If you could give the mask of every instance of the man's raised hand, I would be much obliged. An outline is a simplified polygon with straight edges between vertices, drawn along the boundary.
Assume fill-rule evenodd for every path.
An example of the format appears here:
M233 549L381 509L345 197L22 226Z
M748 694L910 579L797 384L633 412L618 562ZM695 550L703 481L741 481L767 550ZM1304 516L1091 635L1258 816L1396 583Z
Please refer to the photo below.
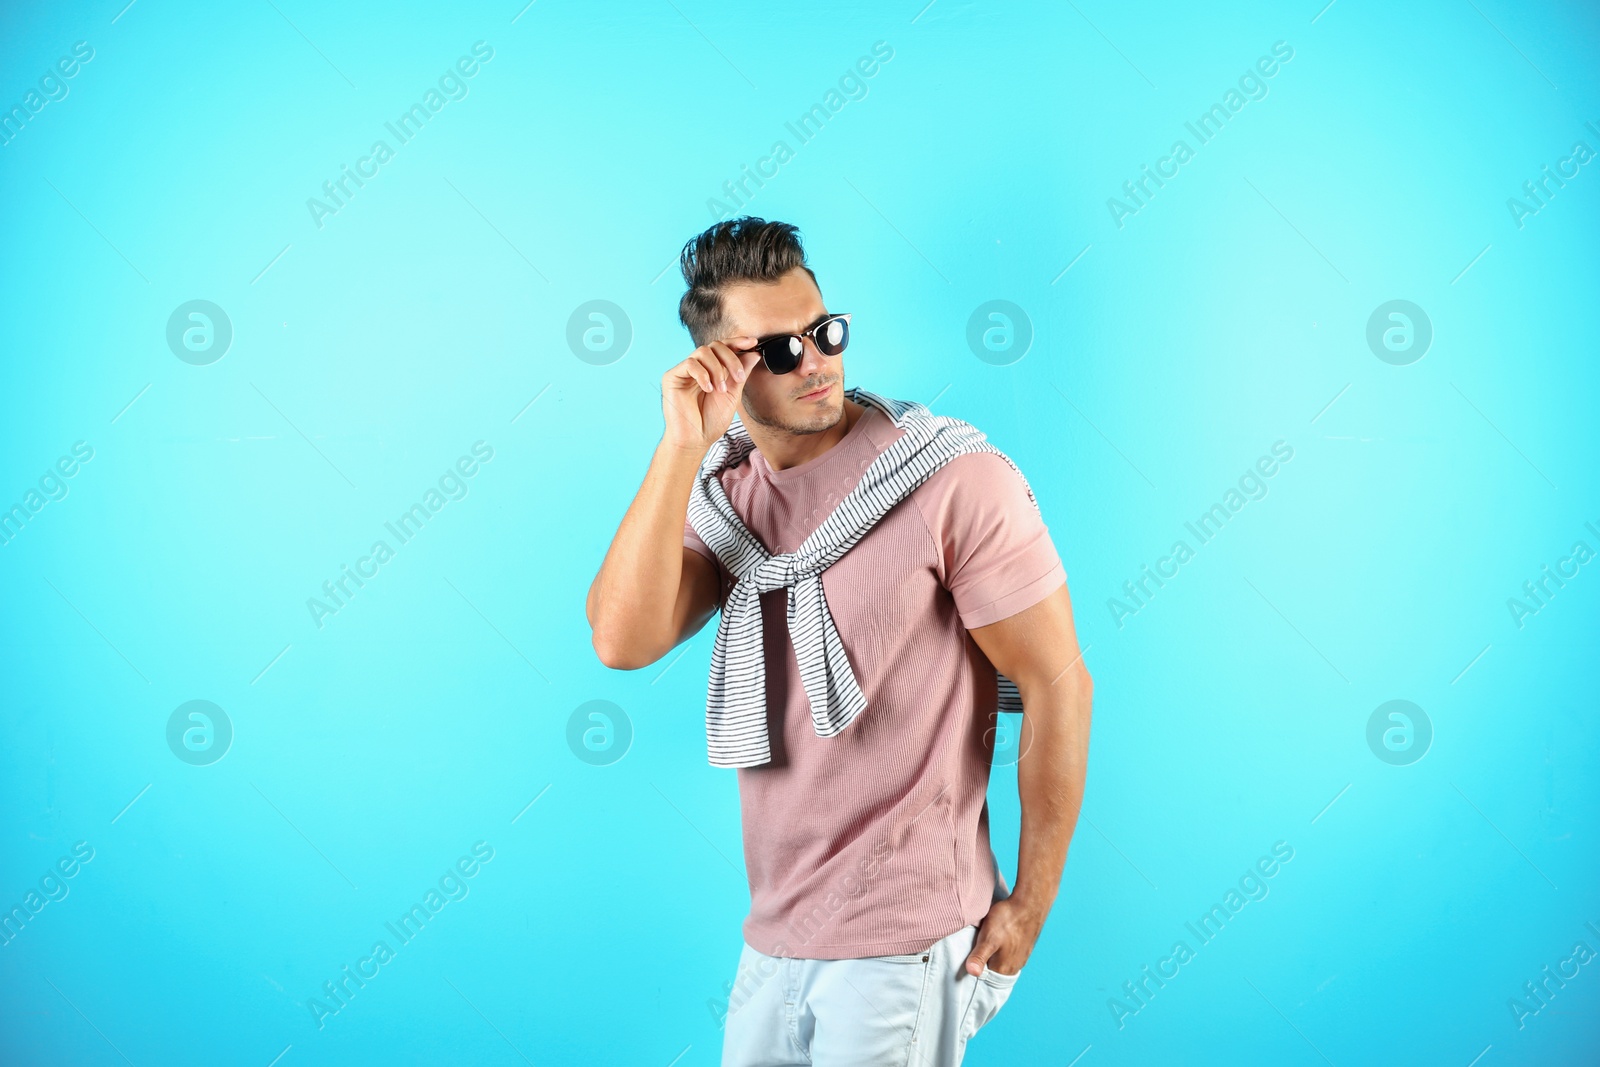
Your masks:
M703 455L730 425L745 383L761 356L755 351L741 353L735 349L753 346L757 339L749 336L736 336L701 345L684 360L667 371L661 381L666 441L672 446Z

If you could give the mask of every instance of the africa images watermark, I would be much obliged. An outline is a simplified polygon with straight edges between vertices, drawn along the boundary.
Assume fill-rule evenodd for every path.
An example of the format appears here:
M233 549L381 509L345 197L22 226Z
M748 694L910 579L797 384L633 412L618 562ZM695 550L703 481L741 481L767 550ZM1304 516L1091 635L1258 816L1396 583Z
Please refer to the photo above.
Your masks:
M1269 492L1267 481L1294 457L1294 448L1280 438L1271 445L1270 455L1263 455L1238 479L1237 488L1230 486L1219 500L1194 521L1183 524L1199 545L1206 544L1219 533L1225 524L1251 500L1265 499ZM1136 615L1147 606L1157 591L1178 575L1181 567L1195 557L1196 551L1185 539L1178 539L1172 546L1168 554L1157 559L1153 568L1148 564L1141 565L1140 577L1122 583L1126 600L1113 596L1107 599L1106 605L1119 631L1124 627L1126 618Z
M95 856L95 850L87 841L81 840L73 844L71 854L61 856L53 867L48 869L39 880L36 888L30 887L19 904L0 914L0 947L8 946L50 903L64 901L70 892L68 881L76 876Z
M881 840L873 846L870 858L859 861L859 875L851 870L840 878L836 889L831 889L822 901L801 919L798 926L792 922L788 924L799 948L808 945L825 927L846 902L862 899L880 875L883 867L894 859L895 850L887 840ZM777 965L774 958L762 954L753 969L740 969L735 978L724 982L723 991L726 999L709 998L706 1004L720 1027L725 1027L728 1014L744 1003L768 980L777 975ZM793 948L788 942L780 942L775 947L781 956L788 956Z
M829 119L838 114L850 100L864 100L869 92L867 80L875 76L894 55L894 49L886 41L880 40L873 43L871 56L863 55L837 79L837 89L831 87L826 90L820 103L815 103L795 121L783 124L801 147L807 144L821 131ZM795 157L796 149L780 138L773 143L768 153L757 160L753 169L749 164L741 164L741 176L723 183L721 193L731 200L731 205L715 196L707 199L706 205L712 218L720 220L744 209L756 192L779 173L780 168ZM757 190L749 188L753 181Z
M50 502L64 500L70 491L68 483L95 454L93 447L84 440L78 440L72 445L71 456L61 455L51 467L47 467L39 479L36 488L30 486L23 493L19 502L6 509L0 504L0 546L7 545L21 533L26 524Z
M432 116L442 111L447 102L464 100L469 92L468 83L495 55L493 47L481 40L472 44L472 57L463 55L437 79L437 86L426 89L420 101L403 110L395 120L384 124L396 142L394 147L382 138L373 142L367 155L358 158L353 166L341 164L339 177L322 183L323 199L314 196L307 199L306 204L311 220L318 230L323 230L325 217L338 214L367 182L377 176L381 166L394 158L397 147L405 145L419 133Z
M1264 855L1237 880L1237 888L1229 887L1220 903L1214 903L1196 922L1185 922L1185 927L1197 942L1194 949L1183 939L1176 940L1169 953L1157 961L1154 968L1147 964L1142 967L1138 979L1123 982L1124 999L1108 997L1107 1007L1118 1030L1125 1028L1127 1018L1136 1015L1149 1006L1158 991L1181 973L1181 968L1196 959L1198 947L1208 945L1249 902L1265 900L1270 891L1268 883L1294 856L1294 849L1286 841L1280 840L1273 844L1271 857Z
M454 465L437 479L437 488L430 486L412 506L384 525L398 546L408 543L420 532L428 521L442 510L448 501L465 499L469 492L469 482L494 456L494 449L482 439L471 446L472 456L460 455ZM397 550L382 538L373 542L368 554L357 559L353 568L348 564L342 564L339 576L322 584L323 599L316 596L307 598L306 605L312 621L319 630L323 628L325 618L339 613L366 583L378 575L382 566L394 558Z
M415 903L396 920L383 924L396 943L393 947L382 937L374 943L369 954L341 967L338 979L324 981L322 994L308 998L306 1005L319 1031L324 1028L326 1018L337 1014L349 1005L358 992L381 973L381 969L395 959L399 948L408 944L426 928L427 923L441 912L448 903L466 899L471 889L467 880L474 878L496 854L491 844L481 840L473 844L470 855L463 855L426 890L420 903Z
M1557 961L1553 971L1550 963L1543 966L1537 981L1526 981L1523 986L1523 994L1508 998L1507 1007L1519 1030L1525 1029L1527 1019L1539 1014L1548 1007L1569 981L1578 977L1582 968L1597 958L1597 952L1584 941L1575 942L1568 956ZM1600 928L1592 922L1584 922L1588 931L1600 938Z
M884 837L873 844L869 857L860 858L855 869L847 869L817 905L813 905L809 912L785 924L798 947L808 946L845 906L847 902L858 902L863 898L896 855L896 846ZM735 979L724 982L724 1000L709 998L706 1003L719 1027L725 1027L728 1014L744 1003L768 980L778 973L774 957L761 954L753 969L740 968ZM943 798L948 789L948 784L900 831L904 835L909 835L911 827L931 808ZM788 957L796 946L781 940L774 946L779 956Z
M1550 564L1542 564L1540 577L1523 582L1522 596L1508 597L1506 604L1512 619L1520 631L1526 626L1525 620L1543 610L1567 582L1577 577L1582 566L1595 558L1595 550L1582 540L1576 540L1567 554L1557 559L1553 571ZM1594 522L1585 522L1585 528L1600 540L1600 530Z
M52 68L47 68L37 81L37 89L29 87L23 95L21 102L0 111L0 146L8 146L50 103L64 101L70 93L68 81L76 76L83 67L95 57L95 49L86 41L81 40L74 43L71 56L61 55Z
M1540 178L1523 182L1521 197L1509 197L1506 206L1518 230L1525 229L1525 219L1536 215L1549 204L1559 190L1565 188L1568 181L1580 175L1581 168L1594 158L1596 153L1586 142L1579 140L1574 142L1568 155L1557 160L1554 174L1548 164L1542 165ZM1600 137L1600 129L1592 122L1584 122L1590 131ZM1550 188L1553 181L1555 188Z
M1294 49L1288 42L1280 40L1273 43L1270 56L1263 55L1237 79L1238 88L1228 87L1220 101L1184 125L1196 142L1195 148L1182 138L1174 141L1168 154L1157 159L1153 169L1147 164L1141 164L1141 176L1123 183L1122 189L1127 201L1110 196L1105 203L1111 218L1119 230L1125 228L1124 218L1138 214L1168 181L1177 177L1182 166L1194 158L1197 148L1208 143L1222 131L1233 115L1238 114L1249 100L1264 100L1269 92L1267 80L1273 78L1294 56Z

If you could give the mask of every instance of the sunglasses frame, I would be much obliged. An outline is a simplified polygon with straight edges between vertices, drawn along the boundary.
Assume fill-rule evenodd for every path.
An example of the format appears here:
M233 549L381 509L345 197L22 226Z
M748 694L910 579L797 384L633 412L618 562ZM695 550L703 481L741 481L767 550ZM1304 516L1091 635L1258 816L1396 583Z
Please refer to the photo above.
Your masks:
M772 374L784 374L791 373L803 363L803 348L806 339L810 338L821 354L829 358L835 358L843 353L848 344L851 313L838 313L828 315L807 329L796 333L779 333L761 339L751 348L742 350L742 352L759 351L764 365ZM766 348L775 341L800 338L802 351L792 367L785 371L779 372L772 367ZM844 320L846 332L845 337L845 345L831 355L823 350L818 338L818 331L838 318Z

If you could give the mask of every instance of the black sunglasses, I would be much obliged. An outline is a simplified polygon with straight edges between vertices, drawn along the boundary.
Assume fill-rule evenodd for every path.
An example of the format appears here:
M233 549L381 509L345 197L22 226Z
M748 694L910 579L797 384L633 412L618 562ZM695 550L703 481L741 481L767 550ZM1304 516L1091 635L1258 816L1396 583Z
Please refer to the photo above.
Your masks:
M799 366L803 358L805 338L811 337L821 353L831 357L840 355L848 345L850 313L828 316L807 329L797 334L778 334L763 338L752 348L743 351L759 351L766 367L772 374L779 375L790 373Z

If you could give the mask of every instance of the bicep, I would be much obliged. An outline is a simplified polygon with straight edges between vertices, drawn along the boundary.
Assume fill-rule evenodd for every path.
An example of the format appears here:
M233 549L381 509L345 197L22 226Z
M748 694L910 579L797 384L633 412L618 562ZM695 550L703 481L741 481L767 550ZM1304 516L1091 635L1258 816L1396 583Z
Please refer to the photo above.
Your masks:
M1062 582L1055 590L1031 606L1001 620L967 631L998 672L1022 687L1053 685L1070 680L1085 683L1089 680L1073 623L1070 596L1066 583Z

